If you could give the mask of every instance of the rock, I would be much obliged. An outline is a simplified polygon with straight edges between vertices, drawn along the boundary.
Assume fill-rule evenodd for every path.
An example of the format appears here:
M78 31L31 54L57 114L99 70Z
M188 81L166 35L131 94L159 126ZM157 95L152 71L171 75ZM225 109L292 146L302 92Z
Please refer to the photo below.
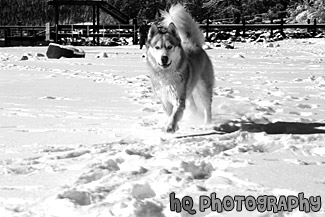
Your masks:
M28 60L28 56L24 55L21 57L21 60Z
M80 183L84 184L99 180L100 179L106 175L107 173L107 171L102 169L95 169L91 171L81 175L79 178L78 183Z
M45 57L45 55L41 53L37 53L36 56L39 57Z
M265 32L261 34L260 37L263 38L269 39L271 37L271 33L269 32Z
M237 36L236 42L246 42L246 39L244 37L240 36L238 38Z
M264 38L259 37L260 38L258 38L254 41L257 43L260 43L258 42L264 43L268 41Z
M192 161L190 162L186 162L182 161L181 163L181 167L185 172L189 172L194 179L204 179L208 178L211 174L212 171L214 170L211 164L209 163L201 162L201 164L197 165Z
M85 53L82 49L71 46L65 46L53 43L50 43L48 49L46 53L47 57L51 59L58 59L62 57L71 58L83 58L85 57Z
M324 33L319 33L319 34L314 37L316 38L321 38L325 37Z
M233 58L244 59L245 57L241 54L235 54L233 57Z
M148 169L144 168L145 167L141 167L137 170L139 171L132 171L131 174L133 175L137 175L144 174L148 172Z
M0 52L0 61L5 61L9 60L9 56L5 54Z
M252 41L258 40L256 39L259 37L257 37L255 33L248 38Z
M216 33L215 37L213 38L216 40L227 40L229 37L229 35L223 31Z
M95 56L97 57L95 58L108 58L108 56L106 52L101 52Z
M274 46L274 44L272 43L266 43L264 46L267 48L273 48Z
M134 209L134 211L132 216L139 217L165 217L165 215L163 213L163 205L155 201L152 201L147 200L143 201L135 201L134 205L133 203Z
M224 47L227 49L234 49L235 47L234 48L234 43L224 43Z
M61 159L74 158L79 157L85 154L90 153L90 151L88 150L76 150L78 151L73 151L66 153L65 153L61 155L57 156L57 159Z
M146 198L151 198L156 196L156 194L149 184L147 183L143 184L134 184L136 185L132 186L131 195L135 198L142 200Z
M27 60L34 59L33 55L29 53L24 53L21 58L21 60Z
M69 199L75 203L81 206L91 205L91 201L90 194L87 192L72 190L68 190L70 191L67 191L62 194L58 195L58 198L61 199Z
M208 39L210 40L208 41L213 41L217 40L217 38L216 33L212 32L214 33L210 33Z
M118 166L117 162L111 159L107 160L105 163L104 161L103 165L99 168L104 169L111 171L116 171L120 170L119 166Z
M213 48L209 45L211 44L205 44L201 47L205 50L208 50Z

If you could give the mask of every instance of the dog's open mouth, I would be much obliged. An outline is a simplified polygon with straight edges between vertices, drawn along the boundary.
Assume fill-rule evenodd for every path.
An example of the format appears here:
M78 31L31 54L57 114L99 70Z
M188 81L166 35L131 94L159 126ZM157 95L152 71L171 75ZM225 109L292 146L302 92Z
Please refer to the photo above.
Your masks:
M167 68L171 65L172 61L171 61L168 63L162 64L158 63L160 67L161 66L163 68Z

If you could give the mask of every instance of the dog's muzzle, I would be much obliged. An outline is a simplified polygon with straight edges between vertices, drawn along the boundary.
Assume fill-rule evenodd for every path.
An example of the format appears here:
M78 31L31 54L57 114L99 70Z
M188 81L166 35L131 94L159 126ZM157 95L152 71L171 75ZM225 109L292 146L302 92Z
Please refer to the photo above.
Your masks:
M169 61L169 60L168 56L162 56L161 59L161 63L163 64L161 64L164 68L168 67L171 63L172 62L168 63Z

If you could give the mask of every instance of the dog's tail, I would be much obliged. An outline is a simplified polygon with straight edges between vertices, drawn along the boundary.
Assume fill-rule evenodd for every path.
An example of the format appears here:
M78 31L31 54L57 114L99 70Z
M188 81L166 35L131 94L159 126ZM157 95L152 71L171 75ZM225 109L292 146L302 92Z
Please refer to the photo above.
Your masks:
M181 4L177 4L175 5L174 5L170 8L169 12L165 11L161 11L162 15L164 19L161 23L167 28L170 23L174 23L178 31L180 37L183 43L189 43L192 45L198 46L202 46L203 45L205 40L203 34L198 25L190 15Z

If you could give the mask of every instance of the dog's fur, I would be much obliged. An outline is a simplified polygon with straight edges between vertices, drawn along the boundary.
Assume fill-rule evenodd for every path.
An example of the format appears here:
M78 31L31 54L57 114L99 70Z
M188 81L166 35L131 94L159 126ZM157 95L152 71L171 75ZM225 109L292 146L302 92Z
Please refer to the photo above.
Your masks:
M149 31L147 42L147 62L151 69L151 79L154 90L160 99L164 109L168 116L166 127L166 132L175 132L178 128L178 123L182 117L186 103L192 111L197 109L197 102L202 104L204 112L204 119L206 124L211 123L211 112L212 94L214 83L214 74L212 64L207 54L202 48L204 41L203 34L193 19L179 3L171 7L169 12L162 12L163 20L160 27L153 23Z

